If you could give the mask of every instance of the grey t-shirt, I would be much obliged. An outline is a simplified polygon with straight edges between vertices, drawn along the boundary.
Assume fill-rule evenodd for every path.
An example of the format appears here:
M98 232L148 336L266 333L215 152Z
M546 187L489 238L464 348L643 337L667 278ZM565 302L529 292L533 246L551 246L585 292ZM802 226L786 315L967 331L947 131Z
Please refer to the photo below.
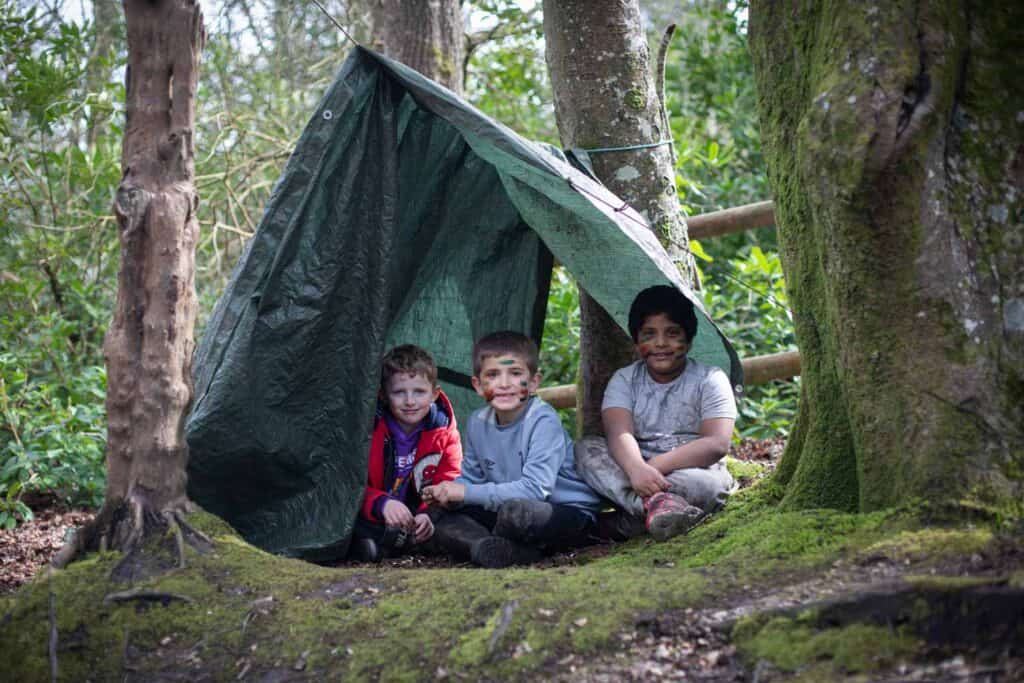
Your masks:
M649 458L694 440L700 436L701 422L706 419L722 418L737 419L737 410L729 379L721 369L688 358L683 373L670 383L660 384L651 378L643 361L636 362L617 371L610 380L603 398L602 409L624 408L633 414L634 433L644 459Z

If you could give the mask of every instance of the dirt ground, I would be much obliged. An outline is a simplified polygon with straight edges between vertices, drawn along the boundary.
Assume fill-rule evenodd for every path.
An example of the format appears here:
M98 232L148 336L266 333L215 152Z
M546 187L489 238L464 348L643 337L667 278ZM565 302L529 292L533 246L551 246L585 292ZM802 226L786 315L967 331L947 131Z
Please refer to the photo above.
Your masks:
M683 610L638 615L632 625L625 623L614 644L603 655L584 658L571 653L553 657L538 674L541 679L557 681L631 681L676 680L767 682L792 678L761 660L752 669L742 663L730 638L733 624L742 616L766 611L781 612L861 594L883 585L893 585L905 576L936 575L977 578L1004 576L1024 570L1024 548L1011 542L986 553L958 559L954 565L936 565L925 558L897 561L887 558L837 561L826 573L791 581L782 576L776 584L745 586L738 594L713 596L706 605ZM969 641L956 646L938 648L923 660L852 680L889 681L947 681L987 683L1024 680L1024 643L1009 644L1001 654L982 653ZM0 531L0 593L10 593L33 576L60 547L68 530L91 519L92 511L68 509L52 502L36 506L34 519L12 531ZM745 441L734 448L731 455L741 461L759 463L763 468L757 479L773 471L785 443L778 439L767 441ZM539 570L583 563L614 552L615 544L608 542L549 557L536 565ZM383 566L366 566L374 572L454 566L442 556L413 555L384 560ZM426 677L436 680L463 680L461 673L439 669ZM741 487L749 486L754 480L740 480ZM294 671L280 679L289 680Z

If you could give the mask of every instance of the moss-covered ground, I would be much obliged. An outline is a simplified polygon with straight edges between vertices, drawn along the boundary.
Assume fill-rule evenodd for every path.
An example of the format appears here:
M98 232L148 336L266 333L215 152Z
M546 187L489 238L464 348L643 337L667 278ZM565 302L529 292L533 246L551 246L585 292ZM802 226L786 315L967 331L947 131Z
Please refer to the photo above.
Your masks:
M659 544L641 538L617 546L609 554L569 566L492 571L462 568L416 569L318 566L266 554L248 545L216 519L198 512L191 520L217 541L213 553L189 555L187 567L130 587L107 578L119 558L115 552L91 556L63 570L42 575L15 594L0 599L0 655L11 681L51 680L50 647L54 641L59 681L185 678L209 680L325 678L329 680L421 680L449 674L470 679L534 679L550 675L568 653L584 658L607 655L639 615L736 604L752 593L765 593L815 577L840 562L869 566L883 561L935 579L934 568L956 567L1006 541L990 527L974 523L923 527L919 509L859 515L824 510L780 512L776 505L781 493L767 481L735 496L725 511L683 537ZM811 672L820 676L865 672L914 655L919 641L910 632L856 624L829 629L806 620L780 617L740 621L735 630L736 645L749 664L767 659L780 671ZM111 593L144 589L158 594L149 600L105 601ZM1020 586L1020 566L1004 578Z

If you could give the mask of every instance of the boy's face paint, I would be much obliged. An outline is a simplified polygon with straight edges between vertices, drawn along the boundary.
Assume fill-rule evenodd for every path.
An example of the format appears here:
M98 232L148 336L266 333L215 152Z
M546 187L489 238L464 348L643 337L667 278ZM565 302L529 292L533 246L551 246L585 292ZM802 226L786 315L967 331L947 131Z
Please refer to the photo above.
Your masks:
M483 358L479 375L473 378L473 385L477 392L495 411L499 424L507 424L513 421L521 414L530 395L536 391L540 381L540 374L530 375L530 371L524 359L516 354L506 354L500 356Z
M683 327L671 320L667 315L660 313L646 317L637 335L636 351L644 362L651 378L660 383L670 382L677 378L684 370L690 345Z
M394 374L387 382L385 395L390 413L402 429L407 433L411 432L418 427L429 412L431 406L439 394L439 389L433 387L429 380L421 374Z

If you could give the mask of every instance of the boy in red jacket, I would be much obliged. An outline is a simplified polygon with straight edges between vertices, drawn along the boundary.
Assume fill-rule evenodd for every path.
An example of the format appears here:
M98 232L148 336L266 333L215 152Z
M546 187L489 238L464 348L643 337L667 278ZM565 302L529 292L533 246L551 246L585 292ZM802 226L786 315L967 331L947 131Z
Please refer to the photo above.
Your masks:
M401 345L390 350L382 360L380 397L370 447L367 484L361 509L355 525L350 556L359 561L377 562L387 553L400 553L431 538L435 529L420 496L422 487L455 479L461 472L462 449L452 405L438 386L436 364L428 351L413 345Z

